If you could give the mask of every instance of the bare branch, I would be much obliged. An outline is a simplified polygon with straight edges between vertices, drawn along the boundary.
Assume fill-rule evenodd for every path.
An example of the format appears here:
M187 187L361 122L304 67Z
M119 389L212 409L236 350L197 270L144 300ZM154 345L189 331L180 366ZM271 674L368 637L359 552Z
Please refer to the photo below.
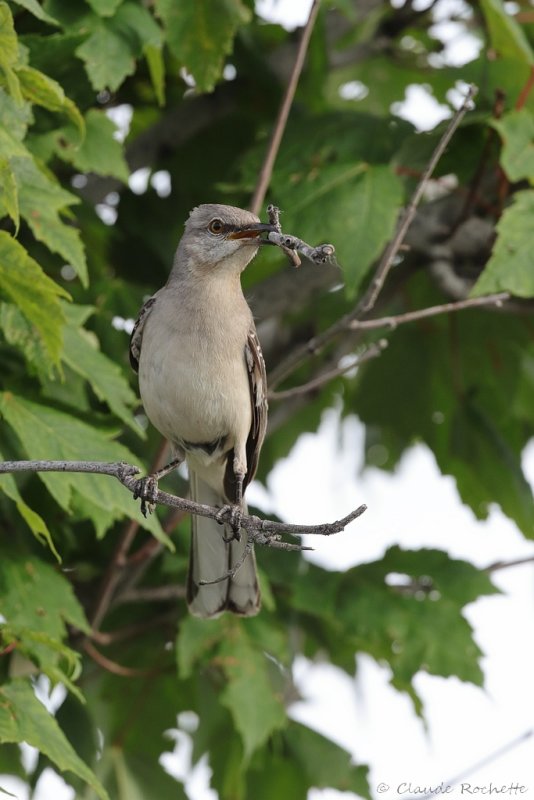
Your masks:
M186 591L184 586L172 584L152 587L141 587L134 589L129 589L121 592L117 599L117 603L123 604L137 602L160 602L186 598Z
M256 187L250 203L250 210L257 215L261 208L270 182L274 165L278 152L305 59L309 43L319 8L321 0L314 0L304 29L299 43L294 65L282 101Z
M348 327L352 330L372 330L387 327L394 330L399 325L442 314L449 313L476 307L483 307L492 305L499 306L510 297L509 293L505 292L462 300L429 307L398 315L368 320L353 320Z
M262 519L254 515L241 515L241 528L245 530L253 543L281 549L306 549L299 545L290 545L279 540L283 533L294 535L312 534L327 536L340 532L351 522L365 512L367 506L361 505L340 520L316 525L300 525ZM139 467L122 462L42 461L12 461L0 462L0 473L27 471L46 471L102 474L115 477L133 494L138 486L138 480L135 476L140 472ZM211 518L221 523L231 523L232 507L228 506L222 509L202 504L164 492L158 489L155 494L155 503L183 510L189 513Z
M408 205L402 213L397 225L396 233L384 252L373 279L367 290L359 302L354 314L356 318L362 316L373 308L389 272L405 238L408 229L412 222L426 186L431 176L463 118L469 109L472 101L478 90L475 86L471 85L462 104L454 114L422 174Z
M105 656L87 639L83 644L83 648L87 653L96 663L107 671L118 676L130 678L155 676L160 670L150 669L141 669L126 667L112 660Z
M483 767L487 766L522 744L534 735L534 729L528 729L512 740L468 767L467 769L443 782L445 787L454 787L473 773L477 772ZM405 800L432 800L436 795L432 792L425 794L412 796L408 796Z
M395 235L385 250L369 287L356 307L324 331L290 353L273 371L269 377L270 387L276 386L312 355L320 353L326 346L340 335L351 329L352 323L366 314L374 306L392 266L395 257L401 248L408 229L415 215L418 205L427 183L449 142L460 123L477 91L475 87L471 86L463 103L451 120L444 134L436 147L408 205L400 217Z
M103 576L99 586L91 618L91 625L94 630L99 629L111 603L121 576L129 552L139 528L139 522L132 518L126 525L120 537L112 558ZM168 443L162 439L150 469L151 473L158 470L165 461L165 457L168 447Z
M379 356L387 346L387 340L383 339L369 346L363 353L351 360L348 363L322 373L306 383L283 391L268 393L268 399L272 401L276 401L310 393L328 383L332 380L343 375L357 367L362 363L371 359Z
M528 564L534 563L534 556L526 556L528 557L519 558L514 560L508 561L500 561L494 562L485 567L483 571L490 573L500 570L523 565Z

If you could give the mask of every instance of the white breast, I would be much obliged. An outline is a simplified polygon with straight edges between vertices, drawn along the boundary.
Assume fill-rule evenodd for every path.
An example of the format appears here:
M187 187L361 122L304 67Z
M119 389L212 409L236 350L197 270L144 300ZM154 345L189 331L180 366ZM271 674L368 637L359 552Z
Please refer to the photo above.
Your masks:
M244 351L249 323L245 318L241 327L232 324L223 329L221 319L236 320L230 315L221 313L216 303L211 304L212 313L190 312L190 305L186 311L172 296L162 293L145 323L139 365L139 383L141 396L146 413L153 425L170 441L210 442L222 436L229 436L229 447L236 441L246 441L251 424L250 392Z

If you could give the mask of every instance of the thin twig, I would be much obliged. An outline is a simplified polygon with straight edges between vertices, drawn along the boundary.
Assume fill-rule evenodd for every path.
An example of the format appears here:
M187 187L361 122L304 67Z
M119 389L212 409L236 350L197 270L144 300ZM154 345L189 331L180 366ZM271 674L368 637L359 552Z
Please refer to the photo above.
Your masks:
M500 561L494 562L485 567L483 571L490 573L500 570L510 568L527 564L534 563L534 556L529 556L509 561Z
M377 342L370 345L365 352L355 358L348 363L320 374L313 379L304 384L281 391L268 393L268 399L271 401L285 400L300 395L307 394L320 388L336 378L341 376L354 369L366 361L379 356L387 346L387 340L382 339Z
M370 311L374 306L406 235L407 231L413 220L418 206L430 177L444 153L446 148L468 110L478 90L475 86L471 84L462 104L454 114L422 174L408 205L400 216L394 236L384 252L370 285L359 302L355 314L356 318L362 316Z
M504 755L522 744L534 735L534 729L529 729L497 750L480 760L452 778L442 782L446 790L449 786L453 787L462 781L471 774L492 763ZM426 794L407 797L406 800L432 800L436 795L432 792Z
M105 656L87 639L83 644L83 648L87 653L96 663L107 671L118 676L130 678L135 677L147 677L157 674L157 670L151 669L142 669L126 667L112 660Z
M351 330L371 330L386 327L394 329L400 325L438 315L478 307L484 307L490 305L498 306L510 298L509 292L501 292L490 295L462 300L429 307L398 315L368 320L355 320L348 325Z
M462 105L454 115L433 153L428 164L423 173L408 205L400 217L395 235L385 250L369 287L356 307L324 331L290 353L269 375L269 386L276 386L312 355L318 354L322 349L339 335L350 329L352 322L362 317L374 306L392 266L393 262L403 243L404 238L413 219L419 202L430 177L449 142L460 123L477 91L472 85Z
M138 637L148 631L152 631L161 626L175 624L176 618L176 614L174 610L167 610L162 614L140 622L128 625L109 631L92 631L89 638L98 645L107 646L130 639ZM184 588L182 596L186 596Z
M186 591L184 586L175 584L152 587L140 587L136 589L129 589L120 593L117 599L117 604L140 602L161 602L185 598Z
M518 111L523 109L534 86L534 67L531 66L528 78L524 86L521 91L514 107Z
M258 180L249 208L253 213L258 214L262 206L271 178L274 165L285 129L305 59L309 43L319 8L321 0L314 0L305 26L301 36L294 65L285 91L262 167L261 168Z
M300 525L262 519L254 515L243 514L241 518L241 528L245 530L254 543L280 549L304 549L299 545L293 545L280 541L280 537L284 532L293 535L313 534L327 536L340 532L351 522L365 512L367 506L361 505L340 520L316 525ZM12 461L0 462L0 474L13 472L30 471L78 472L102 474L115 477L133 494L138 487L138 480L135 476L140 472L139 467L122 462L40 461ZM220 508L202 504L164 492L158 489L155 494L155 503L181 509L189 513L214 519L222 524L226 523L230 524L232 520L232 506Z
M133 518L126 525L119 539L113 555L99 586L91 618L91 627L95 630L99 629L111 603L129 552L139 528L139 522ZM151 466L150 474L158 469L164 461L168 443L163 438Z

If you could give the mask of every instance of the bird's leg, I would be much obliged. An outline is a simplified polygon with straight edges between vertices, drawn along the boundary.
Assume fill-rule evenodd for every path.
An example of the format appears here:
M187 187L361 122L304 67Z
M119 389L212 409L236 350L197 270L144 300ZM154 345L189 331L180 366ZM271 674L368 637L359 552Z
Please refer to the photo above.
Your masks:
M252 540L249 540L245 546L244 550L241 556L231 569L222 575L215 579L209 580L199 580L199 585L209 585L218 583L228 579L233 579L243 564L246 559L254 549L254 545Z
M236 486L235 499L235 504L230 506L230 516L229 523L232 530L232 536L228 537L228 541L236 540L240 542L240 534L242 514L243 492L243 486L245 474L241 472L242 473L235 473Z
M141 498L141 511L146 519L148 513L153 513L156 503L159 479L160 480L180 465L183 461L183 457L179 457L174 459L162 468L152 474L137 480L133 496L134 500Z
M220 524L225 522L230 525L233 534L229 537L224 537L225 542L230 542L234 540L240 541L241 522L243 511L243 487L246 474L246 457L241 459L236 455L233 460L233 469L235 484L235 488L234 503L223 506L219 511L217 516L217 520Z

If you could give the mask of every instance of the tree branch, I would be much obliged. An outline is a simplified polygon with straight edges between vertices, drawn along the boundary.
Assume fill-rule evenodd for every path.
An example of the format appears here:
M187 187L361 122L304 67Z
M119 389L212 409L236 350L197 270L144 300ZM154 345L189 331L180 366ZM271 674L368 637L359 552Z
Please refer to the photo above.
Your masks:
M326 345L351 328L352 323L368 313L374 306L403 242L409 227L413 220L425 188L438 162L468 109L472 99L476 93L476 87L471 86L464 101L451 120L433 153L407 206L400 217L395 235L385 250L370 285L356 307L324 331L290 353L272 372L269 379L271 387L276 386L312 355L320 353Z
M354 369L366 361L378 357L387 346L387 340L382 339L371 345L360 355L353 358L347 363L322 373L306 383L283 391L268 393L268 399L271 401L285 400L300 395L304 395L316 390L337 377L341 376Z
M319 8L321 0L314 0L304 29L301 36L295 60L279 111L254 193L249 206L253 213L258 214L262 206L271 178L273 169L297 87L299 78L303 67L309 43Z
M183 599L186 597L186 590L184 586L173 584L150 587L140 587L136 589L129 589L119 594L118 603L151 602L160 602L172 600Z
M471 85L461 105L454 114L422 174L408 205L402 213L398 221L396 233L384 252L370 285L359 302L354 314L355 318L360 317L369 312L373 307L382 288L405 238L408 229L412 222L426 186L431 176L444 153L446 148L468 110L478 90L475 86Z
M91 618L91 627L95 630L99 629L113 598L123 570L129 552L139 528L139 522L132 518L126 525L121 535L111 560L103 576L99 586ZM165 461L165 455L168 445L166 441L162 440L152 464L150 473L157 471Z
M390 316L369 320L353 320L348 327L352 330L372 330L387 327L394 329L400 325L430 317L476 307L484 307L490 305L500 306L502 303L510 298L509 292L503 292L474 298L469 298L462 300L429 307L394 316Z
M509 561L497 561L490 564L484 568L484 571L490 573L500 570L532 563L534 563L534 556L529 556L520 558Z
M150 677L155 675L161 670L149 669L142 669L126 667L112 660L105 656L88 640L83 643L83 647L87 654L100 666L107 671L118 676L129 678Z
M249 539L254 543L279 549L296 550L311 549L299 545L287 543L279 539L284 532L293 535L313 534L327 536L340 532L351 522L365 512L367 506L361 505L340 520L314 525L300 525L262 519L254 515L241 515L241 528L247 532ZM5 473L27 471L42 472L47 471L102 474L114 477L133 494L138 486L138 480L135 476L140 472L139 467L122 462L56 461L35 460L37 461L12 461L0 462L0 474ZM218 508L202 504L164 492L158 489L155 495L155 503L183 510L189 513L211 518L222 524L227 522L231 523L232 507Z

